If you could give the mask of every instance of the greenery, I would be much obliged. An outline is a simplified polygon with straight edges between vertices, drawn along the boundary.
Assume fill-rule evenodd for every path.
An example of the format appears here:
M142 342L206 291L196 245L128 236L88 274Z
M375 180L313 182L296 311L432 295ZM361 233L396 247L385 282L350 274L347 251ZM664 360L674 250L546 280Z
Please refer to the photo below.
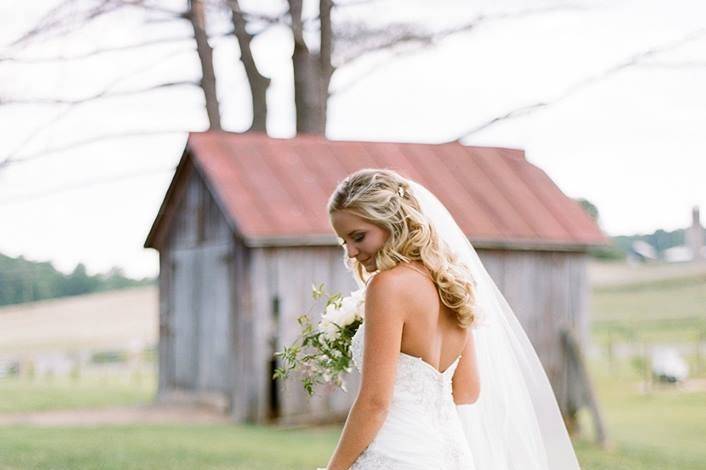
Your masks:
M628 236L624 235L613 237L613 240L617 247L623 251L629 251L634 241L639 240L645 241L655 248L658 254L669 248L684 244L685 240L685 229L679 229L672 231L667 231L659 229L650 234L637 234Z
M656 386L651 393L643 393L640 374L627 361L610 366L601 361L594 361L591 365L591 373L597 390L598 398L606 424L610 446L608 450L601 450L590 444L589 436L578 440L576 448L584 469L637 470L692 470L703 469L706 461L706 448L702 445L706 432L706 391L704 387L688 390L672 385ZM590 430L590 421L587 413L583 411L580 420L584 429Z
M77 379L65 377L27 379L23 378L10 378L0 379L0 413L14 413L72 409L135 405L151 402L154 397L156 387L154 374L144 372L109 376L89 376L85 374Z
M611 342L653 342L694 343L702 339L706 333L706 275L701 274L688 277L655 280L618 286L594 288L591 296L592 328L592 339L599 344L605 344Z
M175 426L107 426L84 428L42 428L26 427L0 428L0 469L109 470L153 469L306 470L325 465L340 430L332 427L306 430L280 430L257 426L199 425Z
M272 379L286 380L293 372L299 372L305 390L309 396L314 395L315 387L332 384L346 391L344 375L351 371L351 344L353 336L363 321L355 309L355 303L358 299L351 296L344 299L340 293L327 294L324 289L324 284L312 285L312 296L315 301L326 296L324 308L325 313L320 324L314 324L308 314L301 315L297 319L301 329L300 333L290 346L285 346L282 351L276 351L275 356L281 358L283 366L276 369ZM329 324L329 333L323 325Z
M58 427L0 426L0 469L176 469L206 468L211 469L256 469L309 470L324 465L336 445L341 429L340 425L298 429L281 429L263 426L237 425L124 425L87 427ZM610 445L609 449L600 449L591 442L590 425L587 415L580 416L586 435L576 441L576 448L583 470L701 470L706 459L706 448L701 444L706 432L706 390L688 392L674 387L666 387L645 395L639 389L639 376L626 364L610 372L606 364L601 361L590 364L603 413L606 419ZM95 403L95 387L77 387L73 394L77 402ZM133 402L141 402L144 388L137 387ZM111 400L117 398L111 385L103 389ZM0 396L6 397L4 386L0 386ZM1 403L13 402L14 395Z
M589 249L589 255L595 259L606 260L623 260L631 250L633 243L638 240L644 241L650 244L660 256L664 250L685 244L685 229L679 229L671 231L666 231L661 228L651 233L647 234L622 235L610 237L611 244L607 246L595 247ZM600 226L601 222L600 213L596 205L584 198L577 198L574 201L581 206L588 215ZM706 237L706 227L704 233Z
M126 277L121 268L115 267L105 274L88 275L85 265L80 262L70 274L65 274L55 269L51 262L38 262L27 260L21 256L16 258L0 254L0 305L9 305L48 299L124 288L154 283L154 278L133 279Z
M126 425L83 427L0 426L0 469L190 469L194 468L309 470L325 464L336 445L341 429L341 425L294 429L241 425L190 425ZM578 418L584 434L574 441L582 470L702 470L706 461L706 376L699 369L688 386L654 384L648 393L644 392L641 358L589 359L591 374L607 431L609 447L603 450L592 443L590 416L583 410ZM706 315L706 275L689 276L594 289L592 297L593 335L598 343L610 339L633 343L648 341L690 344L699 339ZM147 403L154 396L154 376L111 378L81 376L79 381L0 379L0 413Z

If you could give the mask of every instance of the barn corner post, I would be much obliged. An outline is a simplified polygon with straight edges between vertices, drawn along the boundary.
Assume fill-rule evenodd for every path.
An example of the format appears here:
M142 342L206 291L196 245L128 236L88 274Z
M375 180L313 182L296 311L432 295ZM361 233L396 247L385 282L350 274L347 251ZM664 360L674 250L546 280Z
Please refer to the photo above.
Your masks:
M232 248L229 265L231 274L231 283L232 287L230 295L231 312L231 329L229 333L230 342L231 368L230 399L231 406L230 413L231 418L235 423L257 422L257 416L253 412L254 408L251 403L254 384L253 378L255 371L253 365L253 359L250 354L254 349L254 333L255 323L253 314L252 273L252 251L241 237L234 235L232 242Z
M156 367L158 380L155 400L158 401L162 400L172 387L173 383L172 344L173 329L171 312L172 308L168 287L174 274L175 267L166 250L158 251L160 269L160 273L158 279L158 297L159 299L157 351L157 362Z
M594 440L600 447L605 448L608 444L606 430L602 414L588 369L585 358L577 337L576 331L572 329L563 329L561 332L562 346L567 357L567 367L566 371L569 381L569 388L566 399L566 411L564 415L566 425L570 435L577 436L581 434L581 429L577 417L578 411L584 407L588 408L591 417L594 430Z

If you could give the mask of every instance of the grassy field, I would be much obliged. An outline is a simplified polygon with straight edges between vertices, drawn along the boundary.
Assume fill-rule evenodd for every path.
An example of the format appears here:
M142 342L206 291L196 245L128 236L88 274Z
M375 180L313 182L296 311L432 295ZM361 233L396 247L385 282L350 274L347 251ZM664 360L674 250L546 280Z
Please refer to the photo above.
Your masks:
M154 468L177 469L207 468L220 469L312 469L325 463L338 438L340 426L330 426L312 429L281 430L257 426L203 425L103 425L87 427L56 427L0 426L0 469L150 469ZM706 466L706 450L702 444L706 438L706 390L685 391L672 387L657 388L649 394L641 393L640 378L635 370L626 365L610 373L604 363L593 362L592 371L611 442L610 450L599 449L590 442L590 423L586 416L581 416L586 438L576 440L576 447L583 470L703 470ZM6 412L137 404L149 402L154 381L108 383L92 382L71 386L66 383L20 383L0 380L0 403Z
M0 426L0 469L196 469L312 469L325 464L338 439L340 426L284 430L261 426L208 425L125 425L82 427L52 427ZM590 367L607 428L610 449L599 449L590 442L590 422L586 414L580 418L586 435L574 442L583 470L706 470L706 374L702 373L685 388L655 386L649 394L642 391L640 372L629 359L616 360L609 364L601 356L591 360ZM706 279L699 270L682 277L670 267L670 276L640 271L639 278L630 279L630 268L619 274L620 282L607 282L595 287L592 300L594 338L599 342L612 337L622 341L683 342L690 344L698 338L706 316ZM0 413L137 404L148 402L154 390L154 377L143 377L141 381L125 380L36 381L0 380Z
M26 427L0 428L0 469L31 469L35 468L115 470L142 469L223 469L258 470L313 469L326 463L327 455L335 444L336 430L330 428L304 431L278 431L261 427L217 425L191 425L187 426L130 426L87 428L32 428Z
M593 288L591 297L592 333L593 340L600 344L612 341L679 343L694 343L699 340L706 341L706 265L685 266L679 271L673 266L626 267L621 265L612 267L608 265L592 265Z
M706 440L706 385L688 391L674 386L655 386L650 393L645 393L641 386L642 382L637 371L628 364L624 364L610 372L604 362L592 362L591 367L592 375L605 421L611 450L607 451L598 450L584 440L579 440L577 447L583 468L595 469L648 470L668 469L701 470L706 469L706 447L702 445ZM587 435L591 433L591 423L586 413L580 418Z
M144 286L134 288L40 301L31 303L0 307L0 331L8 332L0 343L0 355L21 355L25 353L36 354L45 351L75 351L89 349L93 350L121 348L128 348L138 342L143 347L155 344L157 336L158 294L156 286Z
M79 380L73 380L69 378L61 378L36 380L16 379L6 379L0 380L0 413L13 413L93 408L134 405L151 402L154 396L155 384L154 374L145 373L138 376L123 375L100 377L83 377Z

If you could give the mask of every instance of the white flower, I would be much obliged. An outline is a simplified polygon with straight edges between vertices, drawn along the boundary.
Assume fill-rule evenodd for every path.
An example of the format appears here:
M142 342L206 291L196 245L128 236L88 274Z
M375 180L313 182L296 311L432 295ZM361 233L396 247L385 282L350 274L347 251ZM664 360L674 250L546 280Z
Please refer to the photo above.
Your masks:
M321 322L319 323L318 327L319 331L322 331L326 337L330 340L334 340L338 334L338 330L335 324L327 318L323 318Z
M333 304L328 305L319 324L319 330L324 332L327 338L331 340L335 339L339 333L336 325L343 328L351 324L356 320L362 319L363 315L363 305L365 297L365 288L352 292L349 296L342 298L340 308Z

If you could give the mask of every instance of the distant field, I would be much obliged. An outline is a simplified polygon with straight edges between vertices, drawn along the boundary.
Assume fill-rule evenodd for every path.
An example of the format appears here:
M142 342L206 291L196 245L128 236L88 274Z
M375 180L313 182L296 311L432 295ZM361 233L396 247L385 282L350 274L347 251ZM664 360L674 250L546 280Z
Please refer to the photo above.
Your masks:
M325 464L335 446L340 433L340 426L284 430L258 426L217 425L141 425L81 427L0 427L0 469L46 469L127 470L160 468L171 469L310 470ZM592 368L602 408L606 417L611 448L605 451L590 443L590 427L585 415L581 417L588 436L576 442L577 453L583 470L703 470L706 459L706 448L702 445L706 434L706 391L683 392L673 389L660 390L647 396L639 392L637 375L627 369L614 376L607 375L605 364L595 363ZM76 395L91 399L92 393L79 390Z
M157 288L153 286L140 287L10 306L0 308L0 331L4 333L0 346L0 354L38 353L44 351L57 351L78 350L90 348L127 348L135 344L147 346L155 344L157 336L158 307Z
M610 287L671 279L699 277L701 275L706 275L706 261L691 263L665 263L629 264L625 262L608 262L592 260L589 263L589 274L590 284L595 288Z
M122 373L110 375L82 377L77 381L67 377L45 378L32 380L15 378L0 379L0 413L13 413L76 409L149 404L154 398L156 387L155 373L144 373L134 374Z
M610 341L629 341L655 343L694 343L706 340L706 265L644 266L639 269L623 265L597 265L593 264L590 272L600 279L592 289L590 311L592 315L592 329L594 342L603 343Z

